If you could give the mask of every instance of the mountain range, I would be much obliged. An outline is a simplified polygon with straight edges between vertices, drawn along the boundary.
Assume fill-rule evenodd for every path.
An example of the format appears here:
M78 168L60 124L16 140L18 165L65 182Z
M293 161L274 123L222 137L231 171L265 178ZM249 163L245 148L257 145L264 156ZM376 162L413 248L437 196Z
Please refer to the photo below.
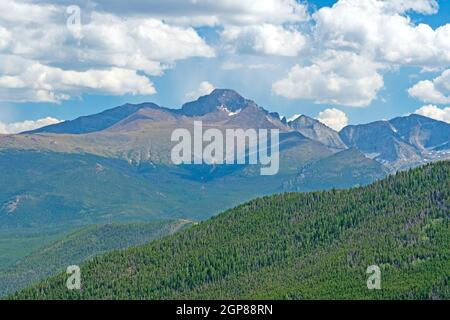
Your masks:
M153 103L127 104L97 114L59 123L21 134L0 136L0 177L9 183L3 185L0 191L0 221L3 226L26 227L45 224L104 222L108 219L119 220L172 218L191 219L203 219L254 197L287 191L309 191L368 184L398 170L416 166L432 161L450 158L450 124L417 115L413 115L365 124L348 126L337 132L315 119L302 115L289 123L277 113L270 112L232 90L216 89L210 94L185 104L179 109L164 108ZM171 142L171 133L179 127L192 131L194 121L203 121L203 126L225 130L231 128L279 129L280 133L280 171L276 176L261 177L257 165L174 165L171 160L171 150L175 142Z
M305 192L367 185L392 173L429 162L450 159L450 124L417 115L411 115L383 121L347 127L337 132L315 119L303 115L290 122L275 112L271 112L232 90L216 89L210 94L185 104L178 109L169 109L152 103L128 104L91 115L15 135L0 135L0 216L0 273L55 241L59 241L67 234L88 226L115 223L148 222L184 219L194 221L205 220L227 209L258 197L291 191ZM178 128L193 130L193 121L202 121L204 126L222 129L278 129L280 133L280 172L273 176L260 176L260 165L174 165L171 160L171 133Z
M450 124L414 114L385 121L378 121L366 124L348 126L337 132L315 119L302 115L288 123L275 112L269 112L252 101L244 98L234 91L225 89L216 89L210 94L195 101L184 104L180 109L168 109L152 103L144 103L136 105L128 104L108 110L95 115L82 117L17 135L2 136L0 140L0 149L40 150L69 153L86 153L113 158L123 159L135 164L143 162L170 165L170 150L174 143L170 141L171 132L177 128L192 128L194 121L202 121L207 126L223 129L228 128L277 128L283 134L297 132L311 142L317 142L334 153L350 148L355 148L368 157L382 163L391 171L418 165L432 160L446 158L450 149Z

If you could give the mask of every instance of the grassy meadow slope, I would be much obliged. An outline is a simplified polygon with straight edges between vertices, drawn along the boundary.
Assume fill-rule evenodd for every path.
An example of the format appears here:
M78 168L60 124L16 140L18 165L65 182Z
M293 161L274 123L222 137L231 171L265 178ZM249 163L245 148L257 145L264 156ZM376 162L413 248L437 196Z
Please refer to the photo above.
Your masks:
M333 299L414 299L450 299L450 162L440 162L397 174L368 186L345 190L305 193L286 193L254 200L176 234L140 247L114 252L96 258L82 265L82 291L70 291L65 288L66 274L60 274L14 295L13 299L157 299L196 298L211 299L218 298ZM375 264L382 269L382 290L368 290L366 268Z
M48 245L43 246L29 255L10 266L6 270L0 271L0 297L35 283L47 277L60 272L70 265L77 265L98 255L114 250L127 248L133 246L141 245L174 233L192 224L192 222L185 220L174 220L172 221L159 221L147 223L127 223L121 224L117 223L84 227L69 234Z

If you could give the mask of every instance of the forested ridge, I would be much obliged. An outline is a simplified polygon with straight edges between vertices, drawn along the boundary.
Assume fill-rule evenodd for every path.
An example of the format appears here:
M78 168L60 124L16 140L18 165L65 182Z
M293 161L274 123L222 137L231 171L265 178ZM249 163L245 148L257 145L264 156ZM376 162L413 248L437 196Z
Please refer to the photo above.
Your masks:
M256 199L178 233L139 247L114 252L97 257L81 266L82 290L69 291L65 286L67 275L61 274L16 294L11 299L201 299L320 299L450 299L450 293L450 161L427 165L423 167L399 173L368 186L345 190L305 193L287 193ZM371 265L379 265L382 276L382 290L368 290L366 268Z

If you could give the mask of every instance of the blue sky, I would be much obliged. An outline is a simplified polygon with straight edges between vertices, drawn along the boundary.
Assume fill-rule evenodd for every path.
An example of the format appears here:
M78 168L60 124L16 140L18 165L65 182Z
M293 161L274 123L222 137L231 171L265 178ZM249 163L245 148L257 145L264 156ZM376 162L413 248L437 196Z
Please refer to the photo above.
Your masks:
M445 121L450 117L450 2L430 0L366 0L312 0L306 1L284 0L262 0L258 8L244 0L225 0L221 2L200 0L195 4L187 0L129 0L126 9L121 1L97 1L5 0L0 6L0 48L0 131L12 123L49 118L67 120L94 113L126 103L155 102L166 107L178 107L191 98L205 93L210 88L231 88L268 109L289 117L295 114L304 114L328 121L327 117L336 117L339 125L363 123L416 112ZM77 11L66 11L72 4L79 8L80 25L77 20Z

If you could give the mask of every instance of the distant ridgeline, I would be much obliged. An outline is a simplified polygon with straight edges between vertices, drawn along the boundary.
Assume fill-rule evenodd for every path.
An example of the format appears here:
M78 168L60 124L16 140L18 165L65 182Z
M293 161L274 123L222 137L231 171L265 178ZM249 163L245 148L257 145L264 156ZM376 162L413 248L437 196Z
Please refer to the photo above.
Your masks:
M179 109L168 109L152 103L127 104L92 115L38 129L27 133L0 136L0 181L9 181L0 191L0 226L5 228L72 224L76 222L103 223L110 221L135 221L179 218L184 219L205 219L253 198L288 191L311 191L351 187L371 183L393 172L433 161L450 159L450 124L417 115L359 125L348 126L337 132L317 120L303 115L290 122L275 112L270 112L232 90L216 89L210 94L185 104ZM273 177L261 177L263 166L260 161L255 165L217 165L213 163L175 165L171 155L172 147L177 144L170 139L176 129L194 130L194 122L201 122L205 128L213 128L221 131L235 129L247 130L254 129L279 131L279 169Z
M287 193L256 199L178 233L136 248L113 252L84 263L81 267L81 290L68 290L65 285L67 274L61 274L16 294L12 299L234 299L316 299L320 298L343 299L450 299L450 162L446 161L399 173L365 187L307 193ZM366 269L370 266L377 266L381 272L381 290L368 290Z

